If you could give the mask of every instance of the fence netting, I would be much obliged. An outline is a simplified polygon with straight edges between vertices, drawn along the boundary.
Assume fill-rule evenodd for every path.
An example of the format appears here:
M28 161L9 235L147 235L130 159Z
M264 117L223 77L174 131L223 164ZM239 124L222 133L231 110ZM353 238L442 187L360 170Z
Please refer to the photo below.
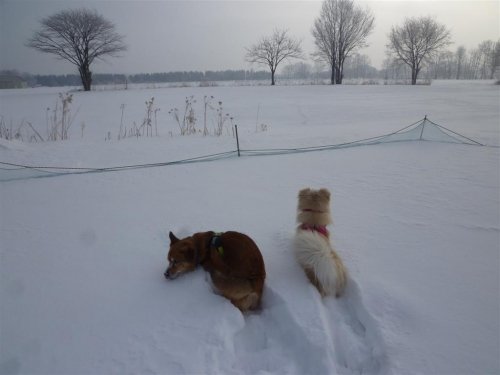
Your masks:
M277 155L338 149L394 142L426 141L465 144L469 145L484 146L480 143L435 123L430 120L427 117L392 133L374 137L343 143L319 146L295 148L265 149L239 149L232 151L195 157L187 159L155 163L119 166L100 168L28 165L4 162L0 161L0 181L7 181L74 174L101 173L115 171L176 165L193 163L208 162L228 158L242 156Z

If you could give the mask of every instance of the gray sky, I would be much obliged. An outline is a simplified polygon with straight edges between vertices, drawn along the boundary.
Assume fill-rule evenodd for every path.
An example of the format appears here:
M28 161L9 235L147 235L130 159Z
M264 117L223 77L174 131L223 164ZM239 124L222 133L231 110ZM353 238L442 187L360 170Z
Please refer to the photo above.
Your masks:
M85 1L77 0L0 0L0 69L15 69L21 72L41 74L59 74L76 73L76 68L69 63L25 47L25 42L39 26L39 20L63 9L83 7L94 9L114 23L118 32L124 36L128 49L121 58L110 58L105 62L94 63L92 69L94 73L129 73L204 70L213 70L261 68L244 62L245 47L249 47L261 37L272 33L274 28L287 28L290 35L300 39L307 56L315 50L311 30L314 20L319 14L321 2L316 0L298 1L281 0L277 1L250 1L238 0L228 1L114 0ZM385 56L385 47L391 26L401 24L406 17L423 16L432 16L451 30L454 43L448 48L453 51L461 44L468 49L475 48L483 40L497 40L500 36L500 0L439 1L435 0L383 1L370 0L356 2L361 6L370 8L375 16L375 28L368 40L370 46L360 51L370 57L373 66L379 68Z

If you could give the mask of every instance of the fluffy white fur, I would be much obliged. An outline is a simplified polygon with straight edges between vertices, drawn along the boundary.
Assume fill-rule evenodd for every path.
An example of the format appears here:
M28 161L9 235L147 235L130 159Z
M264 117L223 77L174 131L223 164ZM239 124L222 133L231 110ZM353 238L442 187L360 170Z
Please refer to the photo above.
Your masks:
M337 268L333 254L333 250L327 238L317 232L308 230L302 230L298 229L294 241L294 254L299 264L305 270L311 270L323 290L322 292L327 295L335 295L339 293L343 286L339 285L342 281L345 275L337 275Z

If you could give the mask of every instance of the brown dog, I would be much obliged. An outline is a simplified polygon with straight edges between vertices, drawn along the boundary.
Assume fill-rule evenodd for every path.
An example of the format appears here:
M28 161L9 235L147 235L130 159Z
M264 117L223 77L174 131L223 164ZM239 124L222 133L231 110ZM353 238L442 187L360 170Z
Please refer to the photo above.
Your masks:
M259 309L261 300L266 273L262 254L253 240L244 234L232 231L219 234L210 231L196 233L192 236L179 240L171 231L169 235L171 243L168 255L169 266L164 274L167 279L174 279L180 275L195 270L199 264L210 273L212 281L217 291L232 302L240 311Z

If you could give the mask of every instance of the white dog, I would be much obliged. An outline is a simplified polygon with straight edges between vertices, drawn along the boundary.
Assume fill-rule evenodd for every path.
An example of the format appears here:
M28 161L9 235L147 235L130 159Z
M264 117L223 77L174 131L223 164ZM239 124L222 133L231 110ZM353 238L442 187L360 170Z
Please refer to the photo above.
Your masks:
M322 296L333 295L339 297L343 292L345 288L347 279L347 271L342 261L331 245L329 238L329 232L326 226L331 223L330 208L330 193L327 189L313 190L308 188L300 191L298 197L298 204L297 221L299 224L296 231L294 246L294 251L297 261L304 270L311 283L318 289Z

